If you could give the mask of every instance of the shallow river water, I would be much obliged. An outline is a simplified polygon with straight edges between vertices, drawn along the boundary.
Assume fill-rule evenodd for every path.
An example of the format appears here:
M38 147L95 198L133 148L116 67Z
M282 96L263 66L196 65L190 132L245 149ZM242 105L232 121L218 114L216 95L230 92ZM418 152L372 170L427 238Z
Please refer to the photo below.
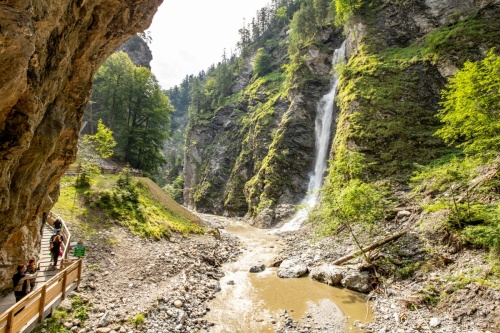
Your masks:
M258 229L239 221L217 216L207 216L206 219L215 220L226 227L222 232L227 232L238 237L242 244L243 252L237 261L222 265L225 275L220 282L222 291L209 304L210 311L205 318L216 324L209 331L222 333L249 332L274 332L284 325L282 314L286 311L296 322L308 317L313 324L312 327L327 332L358 332L353 326L354 321L358 320L364 323L370 321L372 317L369 306L365 299L365 295L344 289L336 288L314 281L306 277L298 279L282 279L276 276L276 268L268 268L262 273L249 273L250 267L263 264L267 267L271 266L283 245L278 236L270 234L269 230Z

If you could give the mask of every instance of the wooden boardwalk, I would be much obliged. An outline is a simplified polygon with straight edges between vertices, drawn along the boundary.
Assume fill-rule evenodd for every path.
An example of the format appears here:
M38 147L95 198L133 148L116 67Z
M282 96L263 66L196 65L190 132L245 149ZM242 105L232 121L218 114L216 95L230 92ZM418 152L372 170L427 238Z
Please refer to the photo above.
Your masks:
M36 264L40 263L40 270L36 279L36 283L35 288L32 292L42 287L42 285L56 275L60 270L62 258L66 257L68 259L73 260L77 259L70 255L71 252L69 246L71 241L69 231L65 230L67 228L65 224L61 234L65 237L64 242L68 248L64 251L69 255L61 257L57 263L57 269L51 271L52 265L52 261L50 258L50 238L55 234L55 230L50 226L48 221L43 228L42 241L39 257ZM4 312L17 302L13 291L4 297L0 297L0 314ZM57 216L51 215L48 220L53 223ZM11 273L14 275L15 271Z
M43 230L39 257L35 265L40 264L40 269L37 276L35 288L25 297L16 304L13 292L0 299L0 333L29 332L40 322L47 316L51 314L53 309L65 298L67 294L77 288L80 282L82 274L82 261L70 256L71 251L70 247L71 235L64 220L61 219L63 227L61 233L64 238L64 246L62 258L58 262L57 268L54 269L50 255L50 238L56 231L46 223ZM55 219L60 217L51 212L48 217L48 222L52 223Z
M40 270L36 279L36 283L35 290L39 288L52 277L59 273L59 269L53 270L49 270L51 266L50 251L50 238L54 233L54 229L46 224L44 227L43 232L41 248L40 257L36 264L40 263ZM8 309L15 304L14 292L10 292L6 297L0 298L0 314L4 312ZM61 260L59 260L58 267L60 267Z

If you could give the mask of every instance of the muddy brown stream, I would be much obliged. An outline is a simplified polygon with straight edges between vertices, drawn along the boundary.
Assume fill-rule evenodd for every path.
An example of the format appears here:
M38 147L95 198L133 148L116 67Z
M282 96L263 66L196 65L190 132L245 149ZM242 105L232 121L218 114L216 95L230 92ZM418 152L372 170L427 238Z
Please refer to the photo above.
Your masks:
M335 332L359 332L353 326L354 321L369 322L372 318L370 308L365 299L365 295L344 289L336 288L314 281L306 277L298 279L282 279L276 276L276 268L269 268L284 245L278 236L271 234L269 230L258 229L250 226L241 221L207 214L204 218L217 222L225 227L223 231L238 237L242 245L242 253L237 261L223 265L225 276L220 280L221 291L209 304L210 311L205 318L215 324L209 332L227 333L266 332L275 332L283 326L283 314L285 310L292 319L299 322L308 317L314 331ZM265 271L260 273L249 273L250 267L263 265L267 267Z

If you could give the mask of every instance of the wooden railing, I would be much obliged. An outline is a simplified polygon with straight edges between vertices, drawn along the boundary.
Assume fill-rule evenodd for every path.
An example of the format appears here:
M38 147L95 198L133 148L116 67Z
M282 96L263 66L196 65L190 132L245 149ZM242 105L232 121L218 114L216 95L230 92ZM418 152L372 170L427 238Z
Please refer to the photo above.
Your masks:
M51 314L53 309L63 300L65 299L67 294L77 288L81 280L82 274L82 260L79 259L53 277L40 288L34 291L0 315L0 333L8 333L29 332L46 317Z
M69 247L71 238L71 234L65 222L60 216L56 214L51 211L48 216L47 219L51 224L57 219L59 219L62 223L62 227L61 234L63 237L64 248L63 251L62 259L68 259L69 253Z

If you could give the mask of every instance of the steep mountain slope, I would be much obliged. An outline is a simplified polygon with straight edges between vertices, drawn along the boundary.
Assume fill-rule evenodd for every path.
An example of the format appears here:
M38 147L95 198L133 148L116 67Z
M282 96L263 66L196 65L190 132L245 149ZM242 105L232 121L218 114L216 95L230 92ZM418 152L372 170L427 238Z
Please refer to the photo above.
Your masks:
M367 180L387 179L395 186L404 188L416 164L424 164L450 151L441 140L433 135L439 124L436 114L439 107L440 95L447 79L468 59L482 59L485 50L498 45L498 1L473 2L435 1L414 0L394 3L386 1L358 2L342 29L334 27L332 18L306 32L308 40L299 50L292 50L290 37L296 27L285 25L280 29L273 28L256 42L271 58L271 70L263 76L255 70L256 47L240 59L239 74L232 82L234 93L218 104L199 114L191 114L187 134L184 171L185 188L184 202L200 211L249 216L256 225L267 227L274 225L290 214L306 193L308 180L314 157L314 120L318 101L329 88L332 51L346 39L348 63L341 72L341 81L338 92L336 117L332 153L332 161L344 162L354 152L363 154Z

